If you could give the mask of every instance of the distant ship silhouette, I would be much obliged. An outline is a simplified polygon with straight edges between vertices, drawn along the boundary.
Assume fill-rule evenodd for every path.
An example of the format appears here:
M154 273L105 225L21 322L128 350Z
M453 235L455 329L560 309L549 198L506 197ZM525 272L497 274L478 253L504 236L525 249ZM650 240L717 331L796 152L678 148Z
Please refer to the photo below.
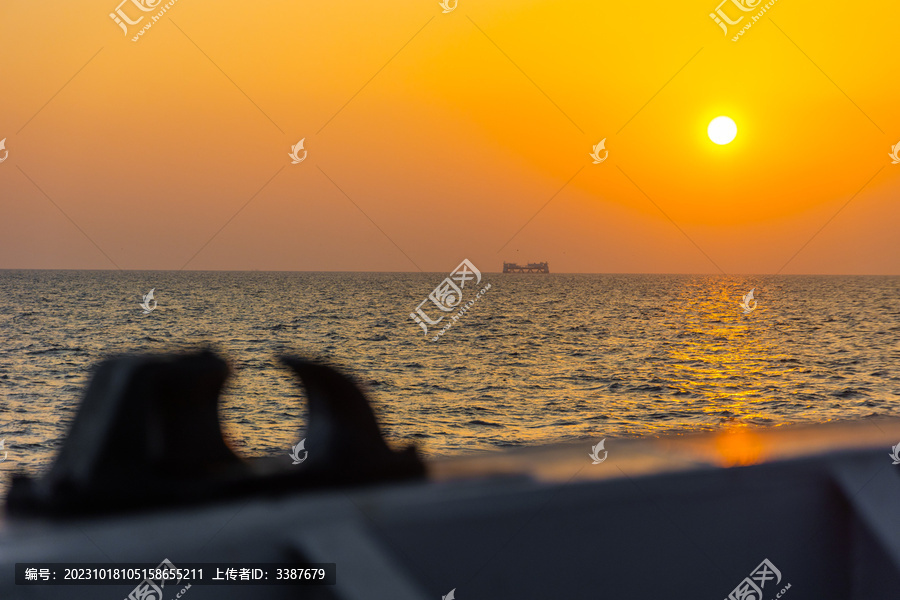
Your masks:
M503 273L540 273L549 274L550 272L548 262L533 263L529 263L525 266L514 263L503 262Z

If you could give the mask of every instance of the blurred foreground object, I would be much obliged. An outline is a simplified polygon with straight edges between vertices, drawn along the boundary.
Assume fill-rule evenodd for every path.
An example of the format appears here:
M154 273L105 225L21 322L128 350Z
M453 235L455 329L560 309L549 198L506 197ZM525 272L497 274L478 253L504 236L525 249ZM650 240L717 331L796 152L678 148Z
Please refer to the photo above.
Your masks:
M889 454L900 439L899 420L867 420L853 423L628 440L605 438L603 461L595 465L588 453L602 437L581 443L429 461L427 482L414 451L393 453L382 440L370 406L352 382L332 369L297 359L284 359L301 379L309 396L308 459L291 471L287 455L281 463L241 461L222 442L215 416L216 399L228 369L211 353L174 357L140 357L106 362L97 373L56 464L44 480L17 479L9 498L11 517L0 525L0 599L122 600L134 586L15 586L12 576L14 563L83 562L211 563L215 562L336 563L335 586L192 586L183 600L259 599L434 600L453 590L455 600L546 598L621 598L655 600L660 598L874 600L896 598L900 583L900 468ZM142 508L140 512L104 516L107 509ZM169 586L160 600L173 600L178 588Z
M308 397L309 425L305 440L313 450L302 468L293 468L287 455L273 459L242 460L228 448L222 436L217 412L219 396L229 371L224 361L210 352L165 356L154 355L117 358L103 362L92 379L62 449L47 476L37 480L15 475L6 507L10 514L63 517L220 500L249 494L280 492L424 477L424 467L413 447L395 453L385 444L368 400L351 380L329 367L293 357L281 358L303 383Z

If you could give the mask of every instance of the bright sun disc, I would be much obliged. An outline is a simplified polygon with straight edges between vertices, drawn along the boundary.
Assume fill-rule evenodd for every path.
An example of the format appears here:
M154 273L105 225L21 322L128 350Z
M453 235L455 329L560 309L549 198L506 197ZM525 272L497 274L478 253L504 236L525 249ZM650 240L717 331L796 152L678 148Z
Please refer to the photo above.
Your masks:
M730 118L726 116L718 116L709 123L708 130L708 135L711 141L717 144L722 145L730 143L735 137L737 132L737 128L735 122Z

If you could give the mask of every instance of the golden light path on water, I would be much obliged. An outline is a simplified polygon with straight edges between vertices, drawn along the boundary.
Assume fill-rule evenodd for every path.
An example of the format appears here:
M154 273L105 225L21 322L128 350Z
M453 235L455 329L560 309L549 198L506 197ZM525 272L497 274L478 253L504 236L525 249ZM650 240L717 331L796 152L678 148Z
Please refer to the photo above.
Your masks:
M789 355L779 352L768 329L774 326L764 308L758 308L735 319L735 309L730 304L730 290L719 282L707 281L705 289L686 295L686 303L676 303L672 308L676 320L681 320L682 338L678 346L670 351L674 373L671 379L671 386L688 395L699 395L708 401L699 409L708 414L721 415L726 414L735 421L742 421L765 418L765 412L757 409L757 405L777 400L776 390L772 389L770 394L759 395L760 390L734 383L744 381L771 381L787 375L794 367L789 367Z

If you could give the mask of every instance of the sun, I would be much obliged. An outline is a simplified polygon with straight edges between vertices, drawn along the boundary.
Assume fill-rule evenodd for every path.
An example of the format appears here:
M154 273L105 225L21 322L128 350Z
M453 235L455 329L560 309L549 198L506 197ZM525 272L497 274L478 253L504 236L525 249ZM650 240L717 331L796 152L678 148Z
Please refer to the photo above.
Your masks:
M709 123L708 130L708 135L711 141L717 144L722 145L728 144L735 138L737 131L737 127L734 121L730 118L726 116L718 116Z

